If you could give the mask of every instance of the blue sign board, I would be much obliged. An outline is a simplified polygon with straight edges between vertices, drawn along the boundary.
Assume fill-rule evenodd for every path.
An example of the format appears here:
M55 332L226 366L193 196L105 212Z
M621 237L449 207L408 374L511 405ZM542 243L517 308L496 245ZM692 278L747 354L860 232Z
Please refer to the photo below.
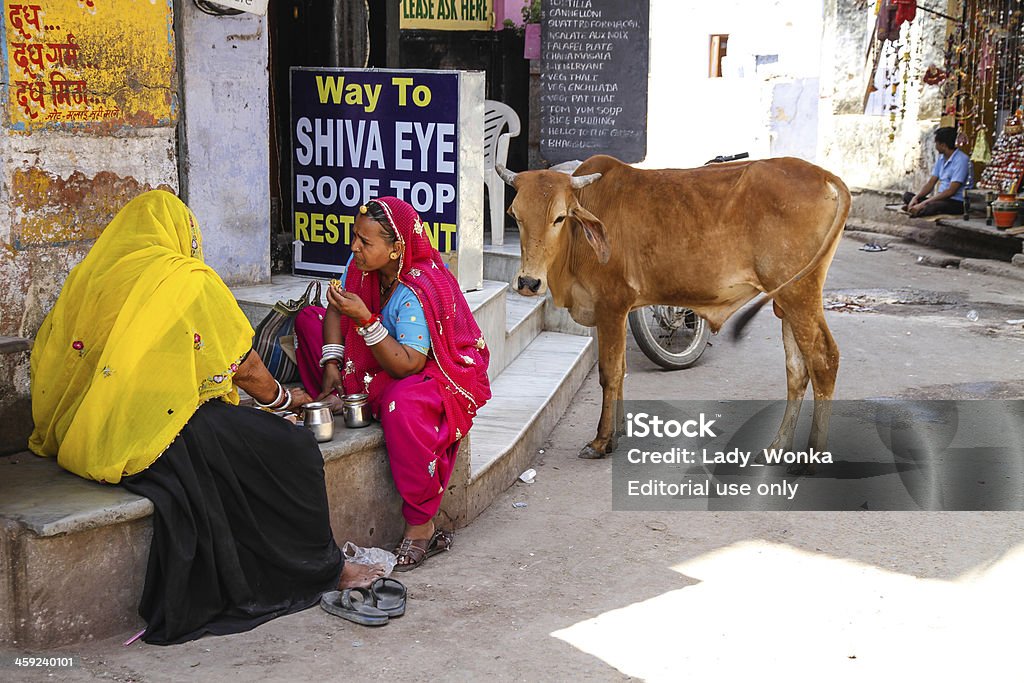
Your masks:
M295 242L294 272L304 275L331 276L340 273L348 259L353 227L360 205L378 196L397 196L415 206L435 247L444 252L455 251L458 221L459 73L442 71L317 68L291 68L292 181L292 224Z

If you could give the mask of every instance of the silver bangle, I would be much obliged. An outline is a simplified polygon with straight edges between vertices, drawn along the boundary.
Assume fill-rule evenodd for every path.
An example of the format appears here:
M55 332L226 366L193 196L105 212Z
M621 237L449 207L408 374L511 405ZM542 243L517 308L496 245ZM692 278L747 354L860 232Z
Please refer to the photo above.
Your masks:
M283 405L279 406L274 409L278 410L286 410L290 407L293 398L292 394L290 390L285 390L285 395L286 399Z
M364 340L368 346L373 346L383 341L389 334L387 328L383 326L383 324L378 321L367 330L365 335Z
M277 392L274 399L268 403L262 403L254 396L252 397L256 405L262 408L272 408L278 404L283 398L285 391L282 386L281 383L276 380L274 381L277 386Z
M326 354L320 359L319 364L321 368L325 366L330 360L336 360L341 364L344 359L343 355L339 354L331 353Z

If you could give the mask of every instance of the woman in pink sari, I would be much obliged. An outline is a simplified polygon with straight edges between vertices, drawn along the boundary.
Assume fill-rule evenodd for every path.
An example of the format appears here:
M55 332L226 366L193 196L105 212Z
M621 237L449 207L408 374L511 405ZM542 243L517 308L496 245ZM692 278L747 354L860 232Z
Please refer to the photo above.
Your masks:
M309 392L324 399L336 394L368 393L372 411L382 425L395 485L402 499L406 529L395 550L398 560L395 572L417 568L427 557L451 547L452 533L436 529L433 522L453 469L460 441L469 431L478 409L491 397L487 374L489 351L457 282L431 244L417 213L408 203L393 197L382 197L362 207L353 227L351 258L345 272L343 289L333 285L328 291L328 307L321 326L317 313L307 308L296 323L300 344L300 373ZM323 350L318 364L308 353L317 347Z

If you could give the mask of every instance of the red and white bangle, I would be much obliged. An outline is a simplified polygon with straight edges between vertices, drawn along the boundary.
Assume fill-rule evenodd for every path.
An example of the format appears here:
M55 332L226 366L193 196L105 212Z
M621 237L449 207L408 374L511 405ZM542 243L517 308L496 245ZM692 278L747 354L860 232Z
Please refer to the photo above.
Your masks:
M367 328L372 326L374 322L378 322L382 319L379 314L371 314L369 318L359 322L357 322L357 330L364 330ZM361 335L366 333L364 332L360 332Z
M361 322L357 327L356 331L364 340L368 346L372 346L384 340L388 335L387 329L382 325L380 314L373 314L367 319Z

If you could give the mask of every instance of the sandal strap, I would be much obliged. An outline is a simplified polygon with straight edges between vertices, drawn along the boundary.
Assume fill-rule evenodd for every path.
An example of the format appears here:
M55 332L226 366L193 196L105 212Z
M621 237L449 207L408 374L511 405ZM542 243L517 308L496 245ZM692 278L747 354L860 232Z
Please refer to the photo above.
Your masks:
M454 536L451 532L439 529L435 531L426 549L433 553L449 551L453 543Z
M358 610L359 604L372 606L373 604L370 592L367 589L359 587L343 589L341 599L342 605L345 609ZM360 599L356 600L351 599L353 595L358 595Z
M404 538L394 552L399 564L416 564L420 562L427 553L430 543L434 539L416 539ZM403 557L412 561L402 562Z

